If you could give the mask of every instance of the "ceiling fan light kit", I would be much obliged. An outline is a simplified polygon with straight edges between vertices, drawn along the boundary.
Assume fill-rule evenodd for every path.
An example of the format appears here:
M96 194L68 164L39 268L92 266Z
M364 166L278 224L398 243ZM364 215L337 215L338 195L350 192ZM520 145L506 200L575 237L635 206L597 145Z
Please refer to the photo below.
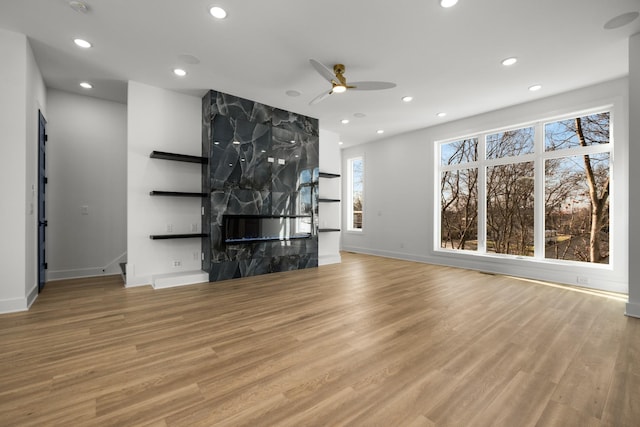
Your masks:
M331 89L328 91L324 91L310 101L309 105L315 105L334 93L343 93L349 90L381 90L393 88L397 85L391 82L373 81L365 81L348 83L344 75L345 67L343 64L334 64L333 71L321 63L313 59L309 59L310 63L321 76L331 84Z

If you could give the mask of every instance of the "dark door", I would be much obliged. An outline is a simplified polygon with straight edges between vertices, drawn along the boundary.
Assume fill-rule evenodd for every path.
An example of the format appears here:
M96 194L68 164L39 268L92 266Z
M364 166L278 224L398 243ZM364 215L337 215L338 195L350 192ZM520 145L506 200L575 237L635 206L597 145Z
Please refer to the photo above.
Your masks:
M39 110L39 114L38 163L38 206L37 208L38 222L38 288L40 293L45 285L45 271L47 267L46 256L46 247L45 243L46 237L46 228L47 224L45 204L45 199L47 179L46 174L46 150L45 150L47 138L46 131L46 121Z

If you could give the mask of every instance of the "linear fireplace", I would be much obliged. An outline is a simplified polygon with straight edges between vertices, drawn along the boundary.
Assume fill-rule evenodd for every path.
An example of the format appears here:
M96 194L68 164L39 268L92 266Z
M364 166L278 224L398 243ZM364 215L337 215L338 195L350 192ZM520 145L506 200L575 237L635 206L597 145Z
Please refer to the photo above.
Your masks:
M266 241L277 241L312 238L312 215L280 216L242 215L224 215L223 220L223 230L224 242L228 244L236 244Z

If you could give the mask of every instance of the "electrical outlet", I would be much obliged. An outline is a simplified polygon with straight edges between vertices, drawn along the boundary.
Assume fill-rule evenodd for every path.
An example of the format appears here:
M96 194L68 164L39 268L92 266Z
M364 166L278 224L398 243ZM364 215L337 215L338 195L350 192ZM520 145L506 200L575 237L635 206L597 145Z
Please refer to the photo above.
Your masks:
M198 224L196 223L192 223L191 226L191 232L198 232Z
M166 232L170 233L173 232L173 225L171 224L166 224Z
M588 285L589 283L589 278L586 276L577 276L577 284Z
M181 265L181 261L179 260L174 260L173 263L173 267L180 267Z

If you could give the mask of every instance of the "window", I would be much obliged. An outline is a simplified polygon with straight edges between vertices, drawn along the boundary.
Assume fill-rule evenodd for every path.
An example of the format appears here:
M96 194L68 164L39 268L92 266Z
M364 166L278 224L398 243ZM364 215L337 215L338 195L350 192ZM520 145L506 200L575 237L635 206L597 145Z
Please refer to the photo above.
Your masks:
M296 199L296 229L302 233L311 233L312 229L313 206L317 206L317 196L318 168L306 169L301 170L298 179L298 193Z
M530 158L529 154L534 153L534 127L527 127L486 135L486 157L488 161L486 168L486 251L499 254L508 254L520 256L534 256L534 161L521 161Z
M478 228L477 224L478 210L478 196L477 189L478 171L477 167L469 168L469 164L476 164L478 153L478 138L471 138L452 142L441 145L441 160L443 167L441 174L440 192L441 244L441 248L476 250Z
M609 188L611 172L610 112L598 112L592 114L566 117L561 120L535 124L503 131L482 133L472 137L439 143L440 209L439 233L440 249L454 252L463 250L477 253L605 264L609 263Z
M550 158L545 161L545 258L608 264L609 260L609 203L610 167L610 114L605 112L548 123L544 125L545 150Z
M349 187L348 192L348 230L353 231L362 231L363 227L364 184L364 165L362 156L357 158L348 159L348 183Z

